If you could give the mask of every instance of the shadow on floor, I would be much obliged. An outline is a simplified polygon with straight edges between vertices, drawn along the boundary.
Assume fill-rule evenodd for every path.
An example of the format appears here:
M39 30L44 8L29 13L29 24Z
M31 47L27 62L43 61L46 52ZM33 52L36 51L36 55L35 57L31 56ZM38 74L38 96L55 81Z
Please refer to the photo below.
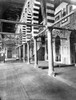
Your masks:
M70 65L60 64L56 65L54 65L54 68L59 68L70 67L75 67L75 65L74 64ZM48 66L38 66L38 68L44 69L48 69Z

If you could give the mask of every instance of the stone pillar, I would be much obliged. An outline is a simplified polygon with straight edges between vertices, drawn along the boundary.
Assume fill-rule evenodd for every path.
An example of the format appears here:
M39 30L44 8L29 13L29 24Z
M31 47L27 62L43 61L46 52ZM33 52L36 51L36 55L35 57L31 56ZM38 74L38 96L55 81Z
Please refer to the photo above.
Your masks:
M27 59L27 44L25 42L25 62Z
M46 47L47 43L47 39L45 42L45 61L47 61L47 49Z
M21 60L21 46L19 46L19 60Z
M55 38L53 41L53 45L52 43L53 47L53 63L57 61L55 61L56 59L55 60L56 57L55 46Z
M8 48L6 48L6 52L5 56L6 54L5 58L7 58L7 54Z
M16 58L18 58L18 46L16 49Z
M38 39L34 38L34 66L37 67L38 65L38 59L37 56L38 58L37 53L37 40Z
M25 42L23 45L23 62L25 62Z
M31 43L27 42L27 64L30 64L30 44Z
M49 76L54 75L53 60L53 53L52 40L52 30L50 29L51 30L47 29L48 41L48 65L49 69L48 70L48 74Z

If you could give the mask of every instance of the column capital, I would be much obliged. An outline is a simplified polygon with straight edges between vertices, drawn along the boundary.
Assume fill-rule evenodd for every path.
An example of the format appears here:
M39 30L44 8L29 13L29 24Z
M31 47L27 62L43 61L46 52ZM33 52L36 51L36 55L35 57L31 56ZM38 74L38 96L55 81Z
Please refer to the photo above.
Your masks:
M37 36L33 36L35 37L33 38L37 40Z
M48 27L49 31L52 31L53 29L53 27Z
M26 43L21 44L24 45Z
M30 42L31 41L27 41L28 45Z

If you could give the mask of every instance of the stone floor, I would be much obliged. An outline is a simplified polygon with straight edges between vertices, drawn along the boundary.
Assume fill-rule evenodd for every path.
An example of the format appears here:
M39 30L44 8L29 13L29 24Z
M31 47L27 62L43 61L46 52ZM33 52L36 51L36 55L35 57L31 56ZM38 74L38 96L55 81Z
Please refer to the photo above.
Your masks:
M47 73L47 69L44 70L40 68L34 68L34 65L33 64L29 65L25 63L19 62L18 63L14 62L10 62L6 63L0 63L0 94L1 100L76 100L76 90L75 88L68 85L61 81L56 79L56 78L48 76Z
M74 88L76 88L76 66L72 65L61 65L63 66L58 67L60 66L55 66L54 68L54 72L56 76L54 78L59 80ZM46 61L39 61L39 65L38 63L39 68L43 69L41 70L44 71L46 72L44 73L48 73L48 62Z

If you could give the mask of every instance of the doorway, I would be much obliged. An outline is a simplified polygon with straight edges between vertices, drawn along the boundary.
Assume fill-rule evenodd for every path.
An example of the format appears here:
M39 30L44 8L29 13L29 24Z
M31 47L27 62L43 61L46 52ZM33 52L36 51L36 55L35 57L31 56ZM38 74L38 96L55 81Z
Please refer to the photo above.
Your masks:
M7 54L7 58L12 58L12 50L10 49L8 49Z

